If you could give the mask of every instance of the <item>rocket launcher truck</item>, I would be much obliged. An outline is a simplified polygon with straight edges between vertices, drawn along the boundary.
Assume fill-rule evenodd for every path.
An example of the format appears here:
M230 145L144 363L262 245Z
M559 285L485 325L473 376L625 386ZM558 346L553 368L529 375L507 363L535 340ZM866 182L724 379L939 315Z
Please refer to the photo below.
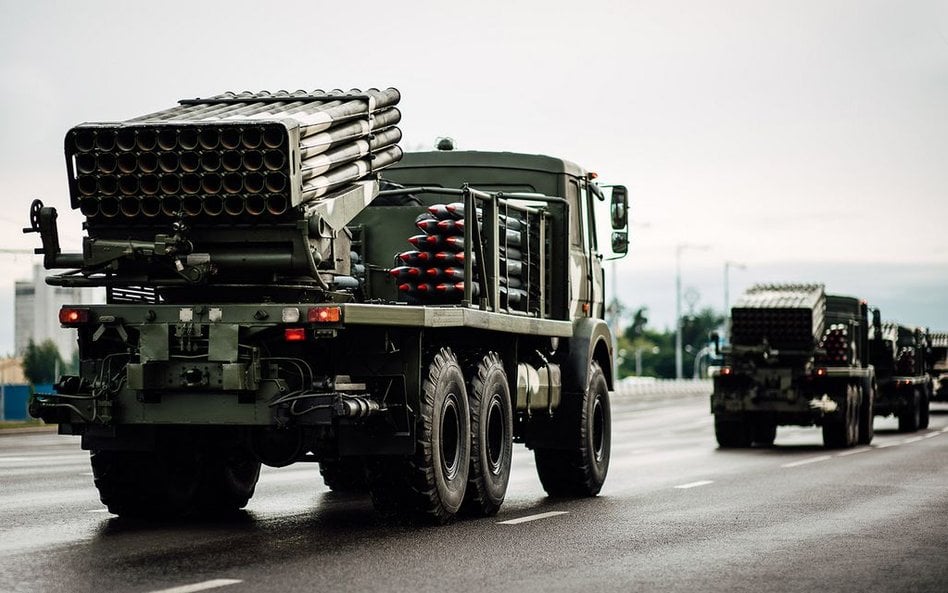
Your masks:
M711 404L717 441L724 448L773 445L778 425L821 426L824 445L828 448L839 448L870 443L873 437L875 378L869 355L869 331L868 308L865 302L852 297L828 295L821 284L754 285L731 309L730 345L723 349L723 366L714 374Z
M874 366L877 388L874 414L881 416L896 415L900 432L912 432L929 427L929 404L933 394L932 369L932 359L929 334L922 328L903 325L892 322L881 323L878 312L874 312L874 322L870 330L870 343L871 361Z
M610 460L610 391L614 382L612 334L603 319L605 287L601 261L627 252L627 191L623 186L600 187L589 172L566 160L527 154L453 151L401 154L397 90L242 93L182 101L175 107L123 122L81 124L64 138L72 207L86 217L81 253L64 253L59 244L56 209L34 202L27 231L40 233L48 283L58 286L105 288L105 304L66 306L59 313L60 323L78 333L79 373L59 379L53 392L33 396L30 414L81 438L103 504L118 515L161 516L233 511L249 503L262 466L317 461L330 488L367 486L380 512L445 523L462 510L475 515L495 514L505 498L514 442L533 449L541 485L552 495L593 496L603 487ZM422 229L431 239L409 243Z

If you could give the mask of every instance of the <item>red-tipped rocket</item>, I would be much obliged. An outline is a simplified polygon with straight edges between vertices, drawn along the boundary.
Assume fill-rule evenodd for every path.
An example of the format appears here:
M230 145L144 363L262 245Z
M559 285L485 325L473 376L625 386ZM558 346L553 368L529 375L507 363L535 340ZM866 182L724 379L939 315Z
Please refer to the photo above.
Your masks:
M430 264L431 262L435 261L435 254L425 251L414 250L401 253L397 256L403 263L409 266L414 266Z
M409 266L400 266L390 270L389 272L392 277L401 280L412 280L419 279L423 276L424 272L421 268Z

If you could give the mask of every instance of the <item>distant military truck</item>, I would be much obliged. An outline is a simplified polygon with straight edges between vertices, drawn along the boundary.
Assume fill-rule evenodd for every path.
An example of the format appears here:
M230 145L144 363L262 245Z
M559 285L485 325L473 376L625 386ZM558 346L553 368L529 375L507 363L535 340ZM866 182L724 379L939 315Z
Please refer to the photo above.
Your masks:
M930 363L933 382L932 401L948 401L948 332L934 332L929 334L930 346Z
M929 427L929 403L932 385L929 369L928 336L922 328L911 327L891 322L881 323L876 313L870 332L870 359L875 369L877 384L877 398L874 413L879 416L896 415L900 432L911 432Z
M723 349L723 367L713 375L714 388L711 403L717 441L722 448L748 447L753 444L768 446L774 443L777 425L821 426L826 448L842 448L871 442L875 381L868 357L868 309L865 302L853 297L826 295L822 284L769 284L753 286L731 310L731 344Z

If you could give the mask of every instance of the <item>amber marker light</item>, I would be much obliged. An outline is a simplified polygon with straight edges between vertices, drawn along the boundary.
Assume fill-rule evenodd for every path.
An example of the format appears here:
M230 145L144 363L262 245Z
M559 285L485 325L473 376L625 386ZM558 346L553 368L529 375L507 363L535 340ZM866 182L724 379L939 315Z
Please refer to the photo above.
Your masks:
M89 318L89 310L76 308L65 307L60 310L59 316L59 320L61 324L66 326L77 325L88 322Z
M296 342L303 341L306 339L305 328L286 328L284 334L285 341L290 342Z
M308 312L308 321L318 323L335 323L341 321L341 307L334 306L311 307Z

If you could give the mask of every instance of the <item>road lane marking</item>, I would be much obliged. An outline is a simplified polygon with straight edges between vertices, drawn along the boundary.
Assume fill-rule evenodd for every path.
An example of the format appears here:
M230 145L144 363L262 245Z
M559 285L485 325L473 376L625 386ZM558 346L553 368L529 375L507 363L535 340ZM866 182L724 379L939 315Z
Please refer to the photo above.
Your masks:
M865 448L852 449L845 451L841 452L836 455L837 457L841 457L853 455L866 452L872 449L867 447Z
M915 436L917 437L912 437L904 440L903 439L902 444L908 444L920 441L924 439L926 437L922 436Z
M515 525L534 521L561 515L568 514L568 511L549 511L551 512L546 512L504 521L497 522L497 524L508 525Z
M215 579L208 581L164 589L151 592L152 593L192 593L232 585L243 582L242 580L232 579Z
M944 432L942 433L948 432L948 426L946 426L941 429L941 432Z
M781 465L782 468L792 468L813 463L820 462L833 458L829 455L824 455L820 456L806 459Z
M84 511L90 513L109 513L108 509L93 509L89 510Z
M938 432L932 432L922 437L925 438L932 438L940 435L942 433Z
M877 449L882 449L897 446L901 444L901 442L888 442L890 443L886 443L875 445L874 448Z
M679 489L688 489L702 486L711 484L714 482L711 480L700 480L702 481L697 481L689 483L674 486L674 488Z

